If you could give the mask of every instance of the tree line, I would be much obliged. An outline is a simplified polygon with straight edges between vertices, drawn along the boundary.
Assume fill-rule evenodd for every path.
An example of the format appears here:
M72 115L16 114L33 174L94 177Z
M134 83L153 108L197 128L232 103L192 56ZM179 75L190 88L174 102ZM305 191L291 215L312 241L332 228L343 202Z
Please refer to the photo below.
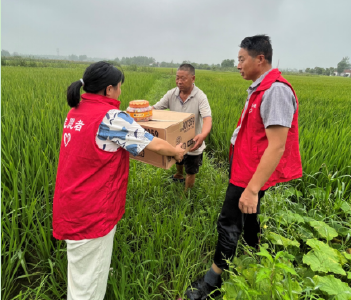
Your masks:
M165 61L157 62L155 58L151 57L143 56L135 56L131 57L124 57L120 58L116 57L114 60L106 60L114 65L135 66L160 67L178 68L181 63L175 62L167 62ZM196 69L211 70L237 71L235 67L235 59L225 59L219 64L215 64L199 63L188 61L183 61L182 63L191 63ZM82 62L89 62L93 61L104 60L102 59L91 58L86 55L80 55L70 54L72 55L58 57L57 55L49 59L53 59L57 60L60 59L64 60ZM1 50L2 61L2 65L6 65L6 59L16 59L22 62L18 65L24 64L25 58L21 56L15 51L12 56L9 51L5 50ZM40 56L25 56L31 59L40 59Z
M120 60L118 57L113 60L118 64L123 65L150 66L157 67L166 67L175 68L179 67L180 63L171 61L172 62L167 62L163 61L158 63L155 58L151 57L141 56L135 56L133 57L122 57ZM221 64L214 64L198 63L190 61L184 61L181 63L189 63L193 65L195 69L213 70L220 69L235 69L235 59L224 59Z
M162 67L175 68L179 67L180 63L171 61L172 62L157 62L155 58L144 56L135 56L133 57L125 57L119 58L117 57L113 60L109 60L107 61L115 65L123 65L136 68L137 66L154 67ZM339 75L344 72L344 70L351 68L349 57L343 57L341 61L337 65L337 67L321 68L323 67L307 68L305 69L305 73L324 75L329 76L334 75L336 71ZM219 64L214 64L198 63L190 61L184 61L181 63L190 63L197 69L220 71L237 71L234 59L225 59ZM6 65L6 59L15 58L19 61L19 65L27 64L29 66L34 65L34 62L26 62L26 60L15 52L11 55L8 50L1 50L2 61L2 65ZM89 62L103 59L90 58L85 55L78 55L72 54L68 56L62 56L62 60L82 62ZM303 73L303 69L298 72ZM34 56L29 58L35 58Z
M227 59L223 60L221 64L214 64L198 63L190 61L184 61L181 63L170 61L172 62L164 62L166 61L157 62L155 58L151 57L141 56L135 56L133 57L122 57L120 60L118 57L113 60L108 60L108 62L115 65L136 66L134 67L140 66L159 67L174 68L178 68L181 64L188 63L193 65L195 69L212 70L237 71L235 67L235 59Z
M340 75L342 73L347 69L350 69L351 67L350 60L349 62L349 57L343 57L341 61L338 63L336 69L335 67L325 68L318 67L312 68L306 68L305 71L307 73L322 75L326 75L329 76L334 75L334 72L336 72Z

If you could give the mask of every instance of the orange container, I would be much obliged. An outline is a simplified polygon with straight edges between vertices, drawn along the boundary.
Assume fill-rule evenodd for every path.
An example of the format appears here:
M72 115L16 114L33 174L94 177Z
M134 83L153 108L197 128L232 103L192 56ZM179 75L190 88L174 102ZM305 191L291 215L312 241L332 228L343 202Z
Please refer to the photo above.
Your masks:
M134 101L130 101L129 106L126 111L135 121L139 122L148 121L152 119L152 108L147 100L132 100Z

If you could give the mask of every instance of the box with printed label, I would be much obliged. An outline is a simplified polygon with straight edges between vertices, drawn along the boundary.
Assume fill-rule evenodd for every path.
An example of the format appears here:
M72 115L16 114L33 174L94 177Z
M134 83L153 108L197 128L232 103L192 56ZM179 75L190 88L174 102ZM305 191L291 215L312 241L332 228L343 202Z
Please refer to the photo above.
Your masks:
M193 147L195 143L193 139L195 136L195 114L177 112L160 110L153 110L152 120L147 122L138 122L138 124L151 134L168 142L173 146L175 146L181 143L183 148L188 152ZM144 149L137 157L130 154L130 158L165 169L169 169L176 162L173 157L161 155L147 149Z

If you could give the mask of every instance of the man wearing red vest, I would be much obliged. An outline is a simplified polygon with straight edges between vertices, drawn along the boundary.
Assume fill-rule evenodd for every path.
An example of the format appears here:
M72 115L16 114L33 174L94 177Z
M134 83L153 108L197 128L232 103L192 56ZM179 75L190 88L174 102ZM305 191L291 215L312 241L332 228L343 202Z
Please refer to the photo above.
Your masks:
M221 272L229 267L226 260L232 259L236 251L238 240L244 230L244 241L251 247L258 248L260 228L258 217L260 210L260 200L268 188L278 183L292 180L302 176L302 170L298 139L298 100L292 87L281 75L278 69L272 69L272 48L269 37L265 35L258 35L251 37L246 37L241 43L238 58L238 68L242 77L253 82L247 91L248 96L236 129L235 129L231 140L230 155L230 169L229 174L230 180L222 210L217 222L218 241L212 266L205 276L192 283L185 292L190 300L209 299L208 295L221 286ZM217 291L210 296L216 296Z

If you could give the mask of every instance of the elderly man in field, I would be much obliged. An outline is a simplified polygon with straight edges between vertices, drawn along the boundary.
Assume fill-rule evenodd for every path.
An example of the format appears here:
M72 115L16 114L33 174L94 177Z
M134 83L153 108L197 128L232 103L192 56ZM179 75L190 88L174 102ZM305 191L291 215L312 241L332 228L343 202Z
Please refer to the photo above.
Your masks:
M195 68L190 64L183 64L179 66L176 75L176 83L177 87L167 92L162 99L153 106L153 108L158 110L169 109L173 111L188 113L193 113L195 116L195 129L196 135L193 139L195 143L193 147L184 157L183 161L176 165L177 170L176 174L172 176L172 180L184 182L183 171L183 167L184 165L186 174L185 183L185 190L194 186L196 174L199 172L199 168L202 164L203 152L206 146L204 140L211 131L212 123L211 111L207 97L199 88L195 86Z
M244 230L244 239L248 246L258 248L260 228L258 216L260 212L260 200L268 188L278 183L292 180L302 176L302 170L298 138L298 101L292 86L281 75L278 69L272 69L272 49L270 38L264 34L246 38L241 42L238 58L238 68L242 77L253 82L247 90L248 94L240 119L231 139L230 158L229 185L217 225L218 235L218 241L212 266L205 276L192 283L185 292L190 300L209 299L209 293L216 291L210 296L215 296L219 292L215 290L221 286L221 274L223 270L228 268L227 260L232 259L236 252L237 244L242 233Z

